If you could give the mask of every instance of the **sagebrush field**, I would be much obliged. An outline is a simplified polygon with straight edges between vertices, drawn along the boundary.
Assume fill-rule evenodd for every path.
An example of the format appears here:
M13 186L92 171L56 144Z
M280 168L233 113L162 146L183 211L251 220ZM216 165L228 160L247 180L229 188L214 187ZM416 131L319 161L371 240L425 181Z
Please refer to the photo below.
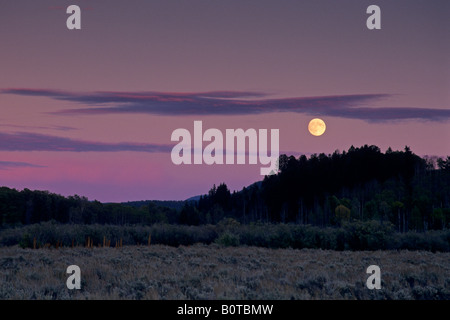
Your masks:
M274 249L251 247L225 247L214 244L208 245L199 245L174 247L160 245L142 246L125 246L121 248L100 248L66 247L58 249L23 249L18 246L0 248L0 299L450 299L450 252L402 251L338 251L314 249ZM66 286L66 268L74 263L81 268L82 290L69 290ZM366 281L369 276L366 272L367 267L372 264L379 265L381 269L382 289L370 291L366 286Z

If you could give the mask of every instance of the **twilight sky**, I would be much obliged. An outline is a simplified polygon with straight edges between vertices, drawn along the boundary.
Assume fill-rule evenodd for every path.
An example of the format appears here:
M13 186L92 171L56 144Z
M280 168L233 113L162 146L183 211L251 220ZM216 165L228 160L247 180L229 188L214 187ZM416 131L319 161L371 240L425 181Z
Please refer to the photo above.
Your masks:
M295 155L346 150L352 145L376 144L384 152L389 146L396 150L409 146L418 155L450 156L450 0L400 0L396 1L234 0L145 1L89 0L0 0L0 186L46 190L63 195L77 194L102 201L120 201L154 199L183 199L206 192L214 185L225 181L231 190L237 190L263 178L259 175L260 165L173 165L169 152L176 143L170 140L174 129L185 128L192 132L194 120L202 120L204 129L280 129L280 152ZM81 30L68 30L66 8L73 3L81 7ZM371 3L381 7L381 30L368 30L366 9ZM323 136L315 137L307 132L308 121L318 116L326 122L327 130Z

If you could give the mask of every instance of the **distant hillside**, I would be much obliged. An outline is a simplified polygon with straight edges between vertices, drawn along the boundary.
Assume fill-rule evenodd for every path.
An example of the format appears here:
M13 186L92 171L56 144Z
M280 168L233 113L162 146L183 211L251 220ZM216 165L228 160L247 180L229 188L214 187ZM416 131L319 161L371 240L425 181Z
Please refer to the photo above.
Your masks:
M186 201L188 202L192 201L196 201L201 200L199 199L203 196L201 195L196 195L198 196L193 196L185 200Z

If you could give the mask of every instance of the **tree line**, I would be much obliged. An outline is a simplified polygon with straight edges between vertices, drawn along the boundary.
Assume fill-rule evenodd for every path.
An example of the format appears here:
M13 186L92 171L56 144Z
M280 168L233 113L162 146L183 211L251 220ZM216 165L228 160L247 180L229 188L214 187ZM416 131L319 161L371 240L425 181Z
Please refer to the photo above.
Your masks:
M33 224L52 220L60 223L79 224L111 224L116 225L139 224L149 225L157 222L174 223L178 223L179 210L173 208L169 206L162 205L160 201L149 201L139 206L135 204L119 203L102 203L96 200L92 201L85 197L77 195L66 197L46 191L33 191L26 189L20 191L1 186L0 191L0 227L5 227L12 226Z
M90 201L85 197L77 195L66 197L45 191L17 190L4 187L0 188L0 227L32 224L52 220L62 223L76 224L151 225L157 223L191 225L216 224L227 218L232 218L243 224L259 222L268 223L289 223L322 227L339 226L352 221L376 221L393 225L397 232L436 230L450 228L450 157L444 158L418 157L407 147L401 151L393 151L390 147L384 154L378 147L365 145L359 148L352 147L347 151L336 151L332 154L313 154L309 158L303 155L298 158L285 155L279 156L279 172L238 191L231 192L225 183L214 186L197 201L171 202L151 201L128 203L102 203L98 201Z
M198 211L199 218L194 218L190 221L193 225L199 221L207 223L220 221L223 217L232 217L243 223L255 221L309 224L322 227L329 226L339 226L348 221L367 221L374 220L392 223L398 232L436 230L448 228L450 224L450 158L418 157L407 147L401 151L394 151L390 148L383 154L377 146L365 145L359 148L350 147L348 151L336 151L332 154L314 154L307 158L304 154L298 158L281 154L279 161L279 174L266 176L262 182L253 184L239 192L230 193L225 183L212 188L207 195L202 196L196 206L191 206L190 211Z

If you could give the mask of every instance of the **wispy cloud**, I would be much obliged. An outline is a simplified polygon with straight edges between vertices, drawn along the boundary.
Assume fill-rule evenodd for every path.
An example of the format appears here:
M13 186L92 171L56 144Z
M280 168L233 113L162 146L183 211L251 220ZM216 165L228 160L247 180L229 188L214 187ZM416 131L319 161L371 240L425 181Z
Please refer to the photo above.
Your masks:
M173 146L160 144L125 143L107 143L72 139L68 138L34 133L18 132L20 133L0 133L0 151L56 151L79 152L107 152L130 151L156 153L157 152L170 152Z
M80 108L65 109L53 113L57 114L74 115L78 114L93 115L132 113L143 113L172 116L187 115L242 115L259 114L275 112L289 112L300 113L317 116L329 116L353 119L358 119L370 122L376 122L412 119L434 121L447 121L450 117L450 109L382 107L368 107L378 100L391 98L392 94L368 94L286 98L270 99L268 94L260 92L245 92L223 91L188 93L140 92L102 92L84 93L66 92L55 90L31 89L3 89L0 93L36 96L41 96L78 103L84 106Z
M8 124L0 124L2 128L3 127L15 128L24 129L34 129L51 130L66 131L77 130L77 128L68 126L57 126L53 125L49 126L32 126L26 125Z
M0 170L5 170L13 168L22 168L26 167L37 168L42 168L46 166L44 166L38 165L24 162L10 161L0 161Z

